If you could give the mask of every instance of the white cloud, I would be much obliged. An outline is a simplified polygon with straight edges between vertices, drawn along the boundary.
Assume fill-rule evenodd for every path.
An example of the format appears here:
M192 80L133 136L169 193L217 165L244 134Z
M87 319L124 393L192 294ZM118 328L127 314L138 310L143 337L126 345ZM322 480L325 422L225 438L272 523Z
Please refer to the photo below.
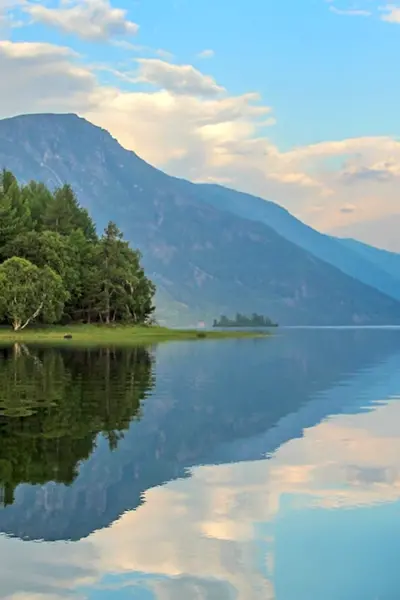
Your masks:
M205 59L214 57L215 53L214 50L210 49L206 49L198 53L197 57L199 58L203 58Z
M340 9L336 7L332 5L329 7L331 11L332 12L339 15L348 16L361 16L368 17L372 15L371 11L362 9Z
M62 2L58 8L50 8L40 4L29 4L24 8L34 20L59 29L66 33L73 34L90 41L97 42L107 41L115 37L136 35L139 25L127 19L126 10L112 7L108 0L75 0L71 2Z
M380 8L380 9L383 13L381 17L382 20L387 22L399 24L400 22L400 7L392 4L390 4L385 6Z
M139 61L139 78L158 87L152 92L138 92L134 85L138 75L137 71L116 73L125 79L124 87L100 85L94 71L80 62L80 58L69 49L48 44L1 42L0 47L0 78L8 82L6 94L0 95L0 116L4 117L27 112L76 112L109 131L126 147L134 150L146 160L174 175L198 181L215 181L276 201L313 226L326 231L336 231L346 226L348 235L360 223L385 218L392 222L400 212L397 189L400 175L400 142L388 136L356 138L312 144L283 151L268 138L266 125L273 124L272 111L254 92L233 97L211 77L203 74L189 65L175 65L156 59ZM374 235L368 227L364 240L386 245L382 226L378 226ZM355 208L351 211L342 208L350 205Z
M117 47L121 48L127 51L130 51L137 54L155 55L166 60L171 61L174 57L172 53L164 49L158 48L152 48L148 46L140 44L134 44L126 40L120 39L112 39L112 44Z
M346 8L339 8L334 4L335 0L325 0L329 5L329 10L337 15L363 17L379 16L380 20L385 21L389 23L400 24L400 4L392 4L392 3L380 6L376 4L373 6L371 0L364 0L360 4L365 7L361 8L359 3L356 5L350 5Z
M27 60L39 61L43 58L48 60L52 58L55 60L60 57L72 57L77 55L74 51L67 47L59 46L54 46L53 44L37 42L24 42L14 43L10 41L0 41L0 50L3 54L4 60L8 58L12 60Z
M212 77L203 74L191 65L177 65L169 63L159 59L138 59L139 66L139 70L136 81L149 83L156 86L176 94L180 94L209 97L215 96L225 91L223 87L219 86Z
M25 0L0 0L0 40L4 40L9 38L12 30L16 28L21 27L24 23L18 18L16 18L15 11L16 8L24 3Z
M0 13L3 13L20 5L24 4L25 0L0 0Z
M95 92L96 81L94 76L77 62L77 56L70 48L43 43L13 43L9 41L0 41L0 79L7 82L7 94L2 94L0 100L0 115L9 116L21 113L52 111L76 111L89 109L91 101L91 94Z

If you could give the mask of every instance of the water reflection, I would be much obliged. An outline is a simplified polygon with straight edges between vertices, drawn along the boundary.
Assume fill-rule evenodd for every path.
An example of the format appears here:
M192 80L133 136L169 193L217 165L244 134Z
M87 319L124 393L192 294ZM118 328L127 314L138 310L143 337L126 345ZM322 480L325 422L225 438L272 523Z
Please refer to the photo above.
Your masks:
M79 474L69 488L56 483L18 486L14 504L0 511L0 529L16 536L61 541L36 543L0 536L2 598L127 598L171 600L202 599L251 599L305 600L311 598L354 600L395 599L400 585L397 566L400 538L397 534L400 506L400 401L400 332L292 332L274 340L191 344L164 346L157 350L156 387L142 407L140 420L133 422L113 453L101 436L91 456L79 466ZM98 385L100 395L104 393L104 371L100 369L103 384Z
M43 484L50 482L71 485L78 473L78 464L89 457L95 448L95 440L98 433L102 432L107 440L109 449L115 449L123 432L139 414L140 404L152 387L152 362L148 352L141 348L126 352L117 352L108 350L61 352L57 350L31 349L17 343L13 347L2 349L0 360L0 503L6 506L13 503L15 489L20 483Z

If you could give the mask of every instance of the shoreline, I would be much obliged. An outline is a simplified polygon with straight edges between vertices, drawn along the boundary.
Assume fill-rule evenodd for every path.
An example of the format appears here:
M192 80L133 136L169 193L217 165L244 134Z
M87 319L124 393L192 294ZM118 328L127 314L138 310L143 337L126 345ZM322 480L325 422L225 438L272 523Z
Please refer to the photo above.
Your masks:
M236 330L224 331L215 331L196 329L173 329L157 326L139 326L119 325L115 326L103 325L84 325L76 324L71 326L54 326L32 327L19 332L14 331L8 328L0 328L0 344L28 343L70 346L131 346L174 341L195 341L219 339L234 339L270 337L268 333L253 332ZM71 335L71 339L65 339L65 335Z

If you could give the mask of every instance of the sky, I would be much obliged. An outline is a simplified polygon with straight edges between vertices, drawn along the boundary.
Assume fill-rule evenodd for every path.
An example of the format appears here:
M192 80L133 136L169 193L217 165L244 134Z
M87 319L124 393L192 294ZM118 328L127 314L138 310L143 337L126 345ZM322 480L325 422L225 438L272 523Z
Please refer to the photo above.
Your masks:
M197 181L215 182L273 200L310 225L322 231L343 236L352 236L379 246L400 251L400 206L397 191L400 174L400 80L397 63L400 50L400 5L371 0L185 0L0 0L0 118L35 112L73 112L108 130L121 144L168 173Z

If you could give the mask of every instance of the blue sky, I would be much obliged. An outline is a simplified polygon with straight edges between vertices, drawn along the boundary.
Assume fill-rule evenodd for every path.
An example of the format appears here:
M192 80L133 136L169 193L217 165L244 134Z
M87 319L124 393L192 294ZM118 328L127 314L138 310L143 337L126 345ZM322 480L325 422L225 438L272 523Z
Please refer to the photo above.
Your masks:
M44 3L33 0L0 0L0 72L7 78L8 68L12 73L9 97L0 102L0 118L21 112L73 111L108 129L124 145L166 171L198 181L215 181L277 201L303 220L322 230L356 236L382 246L400 249L397 234L400 218L397 196L397 180L400 175L400 156L398 108L400 96L396 65L400 49L400 4L383 5L376 0L288 0L276 3L269 0L217 0L53 0Z
M183 0L175 3L162 0L149 0L129 12L143 25L138 37L143 43L156 48L160 46L175 54L177 61L194 64L201 69L205 69L232 93L239 94L252 90L258 91L266 102L273 107L278 120L274 137L283 146L302 145L326 139L340 139L354 136L392 134L397 120L399 85L394 76L399 48L400 28L374 18L353 18L333 13L323 0L282 1L254 0L250 3L244 0ZM202 48L210 48L216 51L212 63L206 66L195 56ZM128 9L129 1L119 4Z
M395 77L399 43L400 28L374 18L357 18L333 13L324 0L309 0L282 2L267 0L251 0L251 11L246 0L151 0L135 1L121 0L113 5L125 10L129 19L140 25L137 36L123 36L150 49L161 49L171 53L177 63L192 64L210 74L233 94L241 94L254 89L273 107L278 120L274 133L277 142L287 147L312 143L320 140L369 135L395 134L394 128L397 120L400 80ZM13 31L13 39L67 44L96 60L111 63L125 60L125 50L107 45L87 43L40 24ZM215 54L207 65L196 55L204 49L212 49ZM57 7L57 1L48 4Z

